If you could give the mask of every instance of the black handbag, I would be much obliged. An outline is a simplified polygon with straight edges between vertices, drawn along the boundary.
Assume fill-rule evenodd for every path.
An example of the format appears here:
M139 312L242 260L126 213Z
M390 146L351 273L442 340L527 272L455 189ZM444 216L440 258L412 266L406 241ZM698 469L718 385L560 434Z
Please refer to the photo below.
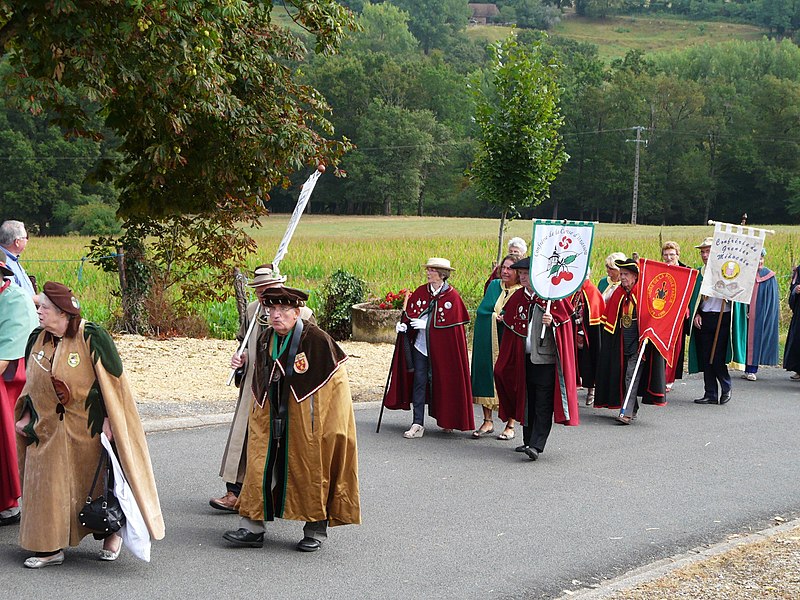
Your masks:
M125 523L125 516L118 500L110 488L113 484L113 475L110 461L107 457L107 453L104 449L101 454L97 469L85 503L78 515L79 521L84 527L95 533L108 535L117 532ZM93 500L92 495L95 488L104 460L106 464L106 471L102 494Z

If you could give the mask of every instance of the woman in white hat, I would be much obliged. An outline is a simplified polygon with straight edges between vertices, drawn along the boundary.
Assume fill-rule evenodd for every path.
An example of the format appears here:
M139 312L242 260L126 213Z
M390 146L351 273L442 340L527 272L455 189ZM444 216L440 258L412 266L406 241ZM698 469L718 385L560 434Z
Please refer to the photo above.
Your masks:
M424 407L427 402L429 415L445 430L473 430L474 426L469 359L464 325L469 322L469 314L459 294L447 281L454 270L448 259L431 257L425 264L427 283L417 288L410 297L398 327L398 350L393 357L391 382L385 398L385 408L408 410L413 404L413 423L403 435L407 438L421 438L424 433Z

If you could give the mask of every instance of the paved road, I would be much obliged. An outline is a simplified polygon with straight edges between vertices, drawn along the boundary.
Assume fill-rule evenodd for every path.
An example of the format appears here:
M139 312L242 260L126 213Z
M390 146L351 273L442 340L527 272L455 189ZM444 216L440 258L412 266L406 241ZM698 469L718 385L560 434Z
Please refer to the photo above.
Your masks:
M388 412L381 434L374 434L377 407L357 410L363 526L335 528L320 553L300 554L292 548L301 535L299 523L280 521L269 526L264 549L230 549L221 538L223 530L237 528L237 516L218 514L207 506L207 497L222 490L216 472L227 429L222 426L150 434L149 439L169 536L154 546L152 564L144 564L124 553L114 565L96 561L97 543L90 539L68 552L65 565L33 572L20 566L27 553L16 546L16 527L0 528L0 568L3 574L1 598L223 598L247 596L281 598L550 598L661 558L724 539L728 534L764 528L776 514L790 519L800 515L800 463L797 444L800 421L800 384L789 381L786 372L769 368L756 383L735 380L734 399L726 406L696 406L690 401L701 393L701 381L694 376L677 385L666 408L643 407L634 426L616 426L611 411L582 408L582 425L576 428L555 427L545 454L534 464L512 451L513 443L429 431L421 440L405 440L400 435L409 423L408 413Z

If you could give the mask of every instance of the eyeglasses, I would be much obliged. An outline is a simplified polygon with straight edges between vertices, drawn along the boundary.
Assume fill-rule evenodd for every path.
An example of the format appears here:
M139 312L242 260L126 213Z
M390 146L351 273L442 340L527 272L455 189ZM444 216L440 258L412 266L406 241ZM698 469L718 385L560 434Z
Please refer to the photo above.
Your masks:
M45 356L44 351L40 350L39 352L32 354L32 356L36 364L43 370L48 373L50 373L52 369L52 363L50 357ZM42 362L46 360L46 364Z

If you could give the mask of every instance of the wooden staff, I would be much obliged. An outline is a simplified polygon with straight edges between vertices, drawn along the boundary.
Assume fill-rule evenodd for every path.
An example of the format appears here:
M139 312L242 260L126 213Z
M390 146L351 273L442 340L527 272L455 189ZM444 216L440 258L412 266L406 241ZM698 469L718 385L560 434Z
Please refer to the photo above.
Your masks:
M379 433L382 421L383 414L385 406L385 401L390 383L391 379L392 367L395 361L397 352L397 342L396 344L393 353L389 371L385 385L382 400L382 402L376 429L376 433ZM410 294L407 290L404 297L401 315L406 314L407 305ZM407 348L410 355L410 349L408 346L408 340L406 336L403 342L405 345L404 349ZM398 333L398 335L407 335L404 333Z
M709 365L713 364L719 334L721 326L722 319L725 311L727 300L723 299L716 327L711 349L709 361Z
M260 315L261 309L261 305L259 304L252 318L246 334L239 347L236 353L237 356L241 356L248 344L249 339L255 325ZM237 370L232 368L227 381L226 385L230 386Z

